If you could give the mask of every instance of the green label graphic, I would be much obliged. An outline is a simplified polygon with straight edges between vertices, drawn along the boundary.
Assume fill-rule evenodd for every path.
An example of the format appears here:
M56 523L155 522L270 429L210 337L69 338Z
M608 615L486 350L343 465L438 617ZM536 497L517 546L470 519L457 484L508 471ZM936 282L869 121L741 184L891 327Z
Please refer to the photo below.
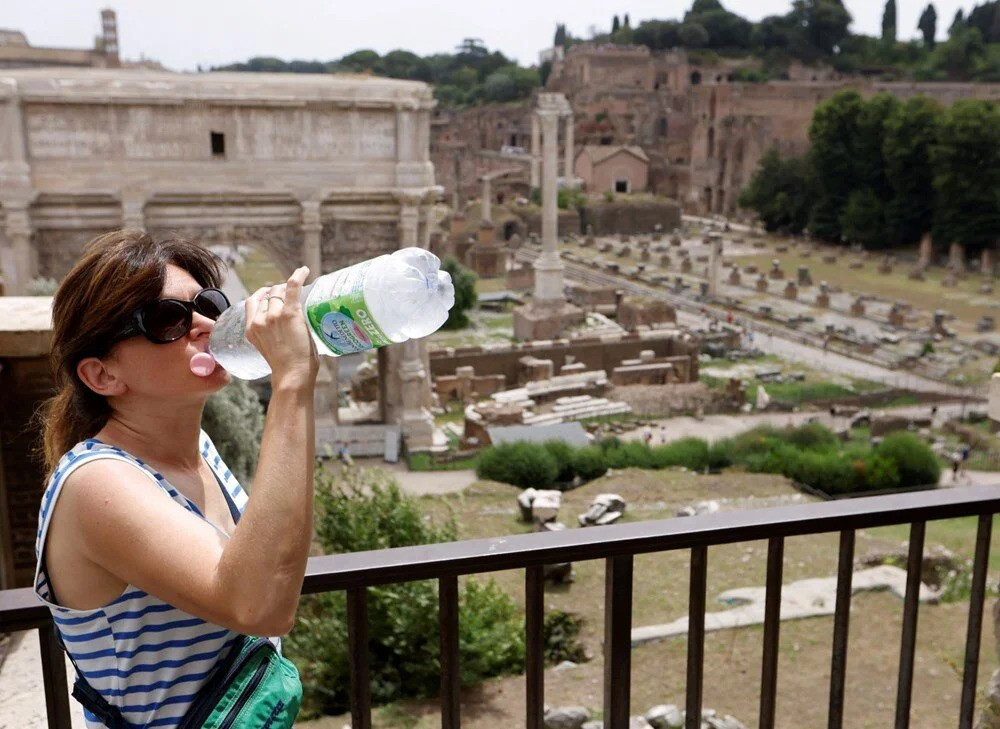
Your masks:
M347 287L347 292L315 304L307 304L306 311L309 324L335 355L352 354L392 343L372 317L364 299L363 285L368 262L341 271L336 283L347 283L345 287L334 285L333 289L342 291Z

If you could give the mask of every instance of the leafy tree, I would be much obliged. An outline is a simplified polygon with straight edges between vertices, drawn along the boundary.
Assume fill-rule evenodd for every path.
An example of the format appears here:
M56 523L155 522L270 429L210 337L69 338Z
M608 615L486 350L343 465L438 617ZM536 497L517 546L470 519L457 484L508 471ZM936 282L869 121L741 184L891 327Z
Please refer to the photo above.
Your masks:
M679 23L671 20L665 21L652 20L642 22L633 32L633 39L635 43L644 45L653 50L667 50L680 45L679 28Z
M809 157L816 174L817 197L810 214L809 228L812 233L823 239L839 242L841 237L841 219L851 193L855 188L855 165L854 148L863 101L859 93L852 90L840 92L823 102L815 110L809 133L811 144Z
M403 50L392 50L381 59L381 72L392 78L409 79L425 81L431 81L430 65L419 56L409 51Z
M961 79L969 77L976 69L984 54L984 46L981 34L978 28L970 28L962 24L953 27L948 40L936 47L929 61L930 66L940 76L951 79Z
M990 43L1000 42L1000 0L995 0L973 7L965 21L968 28L978 28L985 43Z
M885 247L886 243L884 236L885 228L884 203L869 186L851 192L849 196L840 220L842 236L849 241L860 243L867 249Z
M928 4L919 19L918 28L922 33L925 45L932 50L935 46L936 40L937 14L933 4Z
M234 378L229 385L210 396L206 403L203 413L202 427L212 440L223 459L241 485L248 489L256 471L264 423L264 410L256 394L246 381Z
M679 39L684 47L691 48L697 48L704 47L709 41L709 36L704 26L697 23L690 23L686 22L680 26L678 33Z
M455 290L455 302L443 327L447 329L460 329L469 326L469 320L466 312L478 304L478 296L476 290L477 275L463 266L454 257L448 256L443 260L441 268L450 274Z
M889 44L895 43L897 31L897 12L895 0L886 0L882 20L882 41Z
M937 143L931 146L931 157L934 168L934 187L937 193L934 220L934 239L944 246L957 241L972 249L995 244L1000 224L1000 109L992 102L961 98L939 116Z
M613 34L619 30L621 26L618 15L614 15L613 18L611 32Z
M630 28L630 20L629 15L627 12L624 16L623 23L623 28Z
M762 158L759 167L740 196L738 203L743 208L755 210L768 231L776 231L792 233L801 233L808 221L810 207L812 203L812 171L807 161L803 158L782 159L776 148L772 148Z
M895 108L886 120L882 152L885 163L885 174L892 195L885 211L887 234L892 245L906 245L916 243L925 233L930 231L933 223L934 175L930 157L931 147L936 139L938 118L942 110L937 103L923 96L919 96L907 100Z
M834 49L848 34L848 27L851 21L851 16L839 0L794 0L791 15L796 24L801 30L803 38L813 52L822 55L831 55ZM804 53L808 49L802 49Z
M381 59L378 53L373 50L366 49L356 51L347 55L340 59L339 64L345 68L357 72L368 70L377 70Z

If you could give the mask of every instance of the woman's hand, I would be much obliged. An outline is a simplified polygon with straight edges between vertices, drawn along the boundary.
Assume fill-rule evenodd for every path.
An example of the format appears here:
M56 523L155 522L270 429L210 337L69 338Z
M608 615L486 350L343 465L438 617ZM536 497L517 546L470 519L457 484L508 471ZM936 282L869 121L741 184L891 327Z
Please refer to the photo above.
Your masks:
M301 298L303 284L309 272L308 268L303 266L295 271L285 283L261 288L246 300L246 337L258 350L272 369L272 389L284 386L313 388L318 371L319 364L314 342L305 319Z

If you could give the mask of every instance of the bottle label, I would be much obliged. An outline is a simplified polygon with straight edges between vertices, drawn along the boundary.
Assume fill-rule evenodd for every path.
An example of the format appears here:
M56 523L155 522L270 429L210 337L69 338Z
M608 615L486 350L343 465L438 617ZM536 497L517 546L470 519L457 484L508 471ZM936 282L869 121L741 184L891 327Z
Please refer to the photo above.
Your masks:
M372 317L365 301L363 292L366 275L372 261L365 262L337 271L330 290L336 293L328 299L314 303L307 303L306 312L309 323L318 336L335 355L343 355L363 351L390 344L391 340L387 337Z

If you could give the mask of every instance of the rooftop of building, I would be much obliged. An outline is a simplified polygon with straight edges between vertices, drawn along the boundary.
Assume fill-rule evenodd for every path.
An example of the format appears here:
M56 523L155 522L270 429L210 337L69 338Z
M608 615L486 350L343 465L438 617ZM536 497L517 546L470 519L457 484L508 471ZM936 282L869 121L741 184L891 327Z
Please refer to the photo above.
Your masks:
M89 101L176 103L187 101L243 102L260 101L289 105L303 105L309 102L338 102L401 106L414 105L428 109L434 102L430 87L426 83L350 74L294 74L234 72L179 73L141 69L114 69L50 67L46 68L0 70L0 98L15 96L30 100L81 103Z
M590 158L592 164L596 165L616 155L621 152L625 152L634 156L645 162L649 161L648 157L641 147L637 146L613 145L585 145L577 156L586 155Z

